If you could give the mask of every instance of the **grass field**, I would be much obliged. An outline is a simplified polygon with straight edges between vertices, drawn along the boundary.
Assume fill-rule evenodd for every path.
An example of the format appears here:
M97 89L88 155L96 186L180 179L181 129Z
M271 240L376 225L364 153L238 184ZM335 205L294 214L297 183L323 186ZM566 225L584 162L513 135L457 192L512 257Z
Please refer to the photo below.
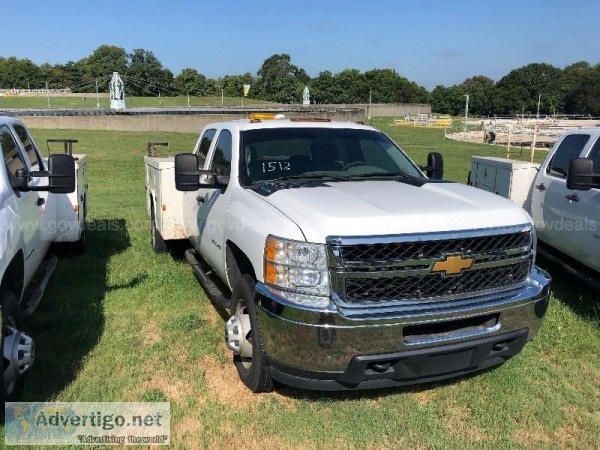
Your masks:
M45 139L71 135L79 139L78 152L88 154L90 205L88 221L92 225L87 253L81 257L62 257L37 314L26 326L37 342L37 363L27 378L22 401L171 401L171 441L174 448L547 448L597 448L600 437L600 301L597 295L551 267L555 281L550 310L537 339L528 345L521 354L496 369L450 382L408 388L331 394L316 393L281 387L269 394L253 395L241 385L223 341L222 320L205 296L189 267L176 255L153 253L150 246L149 222L145 209L143 154L148 140L169 141L170 152L190 151L197 136L189 134L147 133L122 133L74 130L60 131L34 130L34 136L43 148ZM465 182L472 155L502 155L503 149L443 140L443 131L390 126L390 119L378 119L373 122L388 133L419 163L424 163L428 150L443 152L447 179Z
M188 107L188 100L187 96L175 96L173 97L126 97L127 108L148 107ZM0 109L12 109L35 108L48 109L48 101L45 96L17 97L10 96L8 97L0 97ZM97 104L97 100L95 94L90 93L87 97L50 97L50 108L96 108ZM207 97L189 96L189 106L221 106L221 97ZM223 102L224 106L238 106L252 104L267 104L267 102L253 99L245 99L234 97L224 97ZM109 108L110 102L108 97L100 97L99 102L101 108Z

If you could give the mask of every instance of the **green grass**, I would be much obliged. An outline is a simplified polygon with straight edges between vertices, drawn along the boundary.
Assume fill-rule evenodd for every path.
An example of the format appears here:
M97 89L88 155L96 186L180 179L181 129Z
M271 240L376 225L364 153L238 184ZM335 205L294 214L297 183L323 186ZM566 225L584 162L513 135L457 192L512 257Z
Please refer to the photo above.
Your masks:
M188 100L187 96L164 97L126 97L127 108L146 107L188 107ZM37 97L0 97L0 109L7 109L48 108L48 100L44 95ZM97 100L95 94L91 93L85 97L50 97L50 108L96 108L97 104ZM190 96L190 101L189 106L221 106L221 96L207 97ZM224 106L237 106L253 104L267 104L269 103L253 99L233 97L224 97L223 102ZM109 108L110 103L108 97L101 98L99 100L101 108Z
M51 137L71 136L80 139L76 151L88 154L90 194L89 222L97 229L89 234L88 252L81 257L62 257L38 312L26 326L37 342L37 363L27 377L21 401L171 401L173 448L182 448L405 448L596 448L600 439L600 315L599 297L556 269L551 307L539 335L521 354L496 369L451 382L408 388L331 394L315 393L282 387L272 394L252 395L241 385L223 342L222 319L208 301L186 262L167 254L152 253L145 202L143 157L147 141L170 141L169 152L190 150L197 136L190 134L130 133L72 130L59 131L33 130L39 144ZM388 133L419 163L424 163L428 150L443 152L448 179L465 182L472 154L502 155L501 148L445 141L442 131L390 126L390 119L378 119L373 122Z

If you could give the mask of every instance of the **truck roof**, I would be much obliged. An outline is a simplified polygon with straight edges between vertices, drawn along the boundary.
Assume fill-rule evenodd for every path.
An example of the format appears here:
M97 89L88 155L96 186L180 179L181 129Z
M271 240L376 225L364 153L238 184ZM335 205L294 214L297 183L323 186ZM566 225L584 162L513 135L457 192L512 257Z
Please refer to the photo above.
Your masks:
M271 128L322 128L353 129L376 130L373 127L363 124L355 122L331 121L322 119L304 118L295 118L291 119L283 119L261 120L242 119L209 124L207 127L225 127L234 130L243 131L247 130Z
M595 127L597 128L582 128L572 129L565 132L564 134L588 134L595 137L600 135L600 127Z
M7 116L0 116L0 124L21 124L22 126L23 122L22 121L13 117Z

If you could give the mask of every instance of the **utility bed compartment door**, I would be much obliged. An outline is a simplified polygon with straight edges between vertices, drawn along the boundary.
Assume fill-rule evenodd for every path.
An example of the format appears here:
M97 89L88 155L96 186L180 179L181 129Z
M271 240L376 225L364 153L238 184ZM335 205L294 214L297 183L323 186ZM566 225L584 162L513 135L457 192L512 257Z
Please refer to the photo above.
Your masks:
M148 209L154 208L156 226L161 235L164 240L173 240L186 239L187 235L184 224L183 208L184 200L184 192L177 191L175 187L174 162L174 157L151 157L145 156L146 172L146 181Z

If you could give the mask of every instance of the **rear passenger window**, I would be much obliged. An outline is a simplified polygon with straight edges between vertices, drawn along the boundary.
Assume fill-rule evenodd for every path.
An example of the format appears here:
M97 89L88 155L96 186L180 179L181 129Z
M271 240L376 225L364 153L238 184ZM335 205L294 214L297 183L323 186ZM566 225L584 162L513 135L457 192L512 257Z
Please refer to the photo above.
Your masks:
M201 138L199 146L198 153L202 160L206 160L206 157L213 140L216 133L216 129L210 129L205 131Z
M588 157L593 160L593 169L594 173L600 173L600 138L599 138L594 145L591 150Z
M15 125L13 128L17 134L26 152L28 158L30 162L33 171L39 170L40 159L39 154L32 139L27 131L23 126L19 125Z
M566 178L569 165L571 160L580 156L582 151L589 139L591 135L583 134L573 134L567 136L561 143L552 158L547 168L547 173L550 175L561 178Z
M18 170L26 168L17 144L14 139L8 127L4 126L0 126L0 144L2 148L2 152L9 176L15 177Z
M223 130L220 134L215 148L211 166L214 169L219 171L225 175L229 175L230 171L232 155L232 136L230 130Z

